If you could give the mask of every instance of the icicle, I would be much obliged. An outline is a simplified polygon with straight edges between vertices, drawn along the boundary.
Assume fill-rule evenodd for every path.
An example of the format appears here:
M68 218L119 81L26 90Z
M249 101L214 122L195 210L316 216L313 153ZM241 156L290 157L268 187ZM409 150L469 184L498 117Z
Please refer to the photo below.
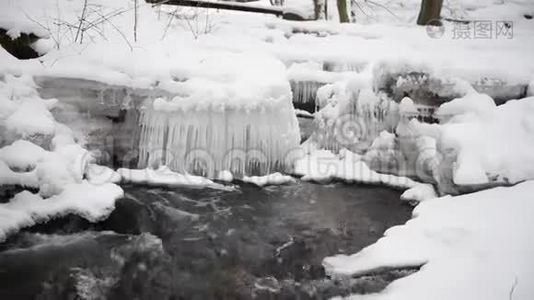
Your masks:
M323 64L323 69L324 71L333 72L359 72L364 68L364 64L363 63L353 62L347 62L325 61Z
M315 111L316 105L317 91L321 86L325 85L325 83L314 81L300 81L290 80L291 89L293 94L293 101L295 108L303 109L313 113Z
M287 172L292 169L291 151L297 149L300 139L298 124L290 102L279 102L240 108L232 107L210 106L185 111L181 109L170 111L155 111L150 104L142 110L140 120L141 132L139 150L139 167L156 167L164 164L174 171L206 176L212 178L216 177L219 171L227 170L236 176L251 175L264 175L278 171Z
M374 94L371 89L364 89L350 96L339 104L334 107L329 107L316 113L315 130L313 134L313 139L322 147L336 152L343 148L346 148L354 152L360 153L367 149L375 138L384 130L393 131L398 121L398 114L396 110L396 104L389 99L386 99Z

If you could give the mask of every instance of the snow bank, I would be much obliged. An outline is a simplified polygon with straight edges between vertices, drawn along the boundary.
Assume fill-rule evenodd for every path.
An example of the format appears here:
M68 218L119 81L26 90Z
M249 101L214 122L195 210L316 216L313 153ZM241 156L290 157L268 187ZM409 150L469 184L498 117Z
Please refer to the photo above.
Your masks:
M531 197L534 192L534 181L528 181L512 187L503 187L455 197L448 196L427 201L420 204L414 209L414 218L404 225L390 228L378 242L351 256L341 255L326 258L323 263L328 273L334 276L345 276L363 274L382 268L416 266L423 265L420 271L401 279L395 281L379 294L355 295L354 299L494 299L532 299L534 295L534 287L530 284L534 279L534 272L531 255L534 251L534 244L531 237L531 217L534 212L534 202Z
M121 197L123 192L118 186L103 182L96 183L94 174L98 167L88 165L92 158L89 152L76 143L71 130L64 125L55 121L50 111L55 104L55 100L43 100L38 96L32 79L28 76L15 76L7 74L0 82L0 127L1 133L0 146L0 185L13 185L39 190L36 194L26 191L19 193L7 203L0 204L0 241L4 240L8 235L24 227L28 227L50 219L72 213L94 222L107 217L114 207L115 200ZM88 177L94 180L90 182L83 179L90 170Z
M106 218L114 208L115 201L123 196L123 192L121 188L115 185L111 184L94 185L84 181L78 184L69 184L64 187L63 191L59 194L45 199L38 195L27 191L20 192L11 199L8 203L0 204L0 215L2 220L0 223L0 241L3 241L10 234L22 228L32 226L38 223L45 222L53 218L64 216L71 213L76 214L92 222L96 222Z
M439 125L428 126L412 120L405 131L412 131L411 135L427 136L436 139L437 155L441 155L445 153L454 153L455 157L452 169L452 181L458 186L481 185L493 183L510 184L534 178L534 124L531 117L534 112L534 97L510 101L497 107L491 98L482 94L473 93L444 104L439 108L436 114L443 122Z

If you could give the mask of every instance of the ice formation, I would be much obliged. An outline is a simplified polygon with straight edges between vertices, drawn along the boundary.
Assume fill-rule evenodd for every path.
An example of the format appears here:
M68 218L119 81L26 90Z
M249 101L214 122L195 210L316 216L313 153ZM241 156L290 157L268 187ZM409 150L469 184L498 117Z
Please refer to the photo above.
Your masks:
M315 114L316 120L316 130L312 136L313 141L323 148L335 151L345 148L355 152L361 152L367 150L375 138L384 130L392 130L398 122L397 104L389 99L370 90L365 83L355 78L350 80L327 85L321 88L318 92L320 104L323 108Z
M323 64L323 69L324 71L333 72L360 72L366 66L365 62L358 62L336 61L325 61Z
M324 85L324 83L313 81L295 81L290 81L291 87L293 94L293 101L296 107L304 108L310 110L315 111L316 103L316 97L317 91L320 87Z
M323 64L311 61L313 62L299 63L293 63L289 68L287 72L290 82L293 95L293 100L295 107L306 109L312 112L316 110L318 105L317 101L317 91L323 86L327 84L339 81L351 75L350 73L343 73L347 71L352 71L351 69L337 68L334 70L330 70L334 64L325 63Z
M269 174L278 171L287 172L292 169L292 152L299 146L300 134L294 111L289 101L277 101L246 107L211 105L192 110L182 109L178 98L172 101L179 106L169 110L159 110L151 103L142 109L140 119L141 128L139 166L156 168L162 165L168 166L173 172L190 173L215 178L219 171L227 170L236 176ZM162 100L156 99L155 103Z

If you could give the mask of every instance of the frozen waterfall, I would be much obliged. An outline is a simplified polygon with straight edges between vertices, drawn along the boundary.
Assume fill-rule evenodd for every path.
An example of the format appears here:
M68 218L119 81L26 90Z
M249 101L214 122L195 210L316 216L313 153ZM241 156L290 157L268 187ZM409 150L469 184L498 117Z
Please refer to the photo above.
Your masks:
M170 110L166 109L161 110L154 104L161 98L141 107L140 124L139 167L156 167L164 165L177 172L188 173L214 178L220 171L229 170L236 176L251 175L263 175L278 171L285 172L292 171L294 152L298 149L300 138L298 123L290 101L268 101L250 106L210 105L188 109L178 106Z

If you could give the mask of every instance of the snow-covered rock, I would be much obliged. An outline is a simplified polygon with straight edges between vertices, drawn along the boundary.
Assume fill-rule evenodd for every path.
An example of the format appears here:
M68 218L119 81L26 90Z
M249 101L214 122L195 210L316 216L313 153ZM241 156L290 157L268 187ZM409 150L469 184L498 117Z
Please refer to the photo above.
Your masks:
M421 184L414 185L416 186L410 188L403 192L401 196L401 200L408 201L412 201L421 202L426 200L435 198L438 196L432 184L425 184L421 183Z
M22 228L27 227L59 217L69 214L76 214L92 222L96 222L106 218L115 207L115 201L123 196L123 192L121 188L115 185L109 183L100 185L94 185L84 181L80 183L66 185L61 193L47 198L42 198L39 194L34 194L28 191L24 191L17 194L7 203L0 204L0 214L2 217L0 224L0 241L3 241L8 235L17 231Z
M20 229L29 226L71 213L79 215L92 222L98 221L108 216L113 209L115 201L122 196L122 189L114 184L101 182L97 185L84 180L86 169L92 158L89 152L76 143L71 130L55 120L50 110L55 104L56 100L43 100L37 94L33 81L27 76L18 76L7 75L0 83L0 105L5 108L0 115L0 129L2 133L2 144L8 144L0 148L0 185L14 185L39 191L35 194L29 191L20 192L6 203L0 204L0 241ZM48 139L34 139L35 135L46 135ZM95 167L91 167L90 177L94 173Z

